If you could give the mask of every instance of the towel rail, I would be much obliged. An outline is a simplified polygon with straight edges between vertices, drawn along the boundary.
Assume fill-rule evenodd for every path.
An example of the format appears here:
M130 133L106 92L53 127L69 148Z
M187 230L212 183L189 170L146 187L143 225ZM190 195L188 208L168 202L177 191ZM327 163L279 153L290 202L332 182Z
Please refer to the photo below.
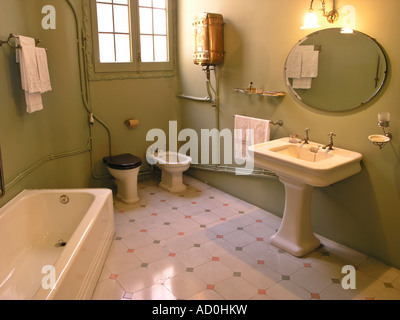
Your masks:
M273 125L278 125L282 127L284 123L282 120L280 120L276 122L275 121L271 121L269 122ZM239 115L235 114L234 116L233 114L233 117L238 116L247 116L245 115Z
M11 48L18 49L22 48L20 47L22 46L13 44L11 40L19 38L19 36L12 33L11 32L7 40L7 41L0 40L0 47L4 44L8 44ZM35 39L35 44L38 45L41 41L40 39Z

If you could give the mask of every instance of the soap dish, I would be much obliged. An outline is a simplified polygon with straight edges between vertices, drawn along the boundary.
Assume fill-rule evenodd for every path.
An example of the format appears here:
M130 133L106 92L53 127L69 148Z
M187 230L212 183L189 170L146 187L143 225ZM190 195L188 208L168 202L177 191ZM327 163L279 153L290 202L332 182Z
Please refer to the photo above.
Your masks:
M375 135L371 135L368 137L371 142L376 145L380 147L380 149L382 149L386 143L390 142L391 139L388 137L384 135L380 135L376 134Z

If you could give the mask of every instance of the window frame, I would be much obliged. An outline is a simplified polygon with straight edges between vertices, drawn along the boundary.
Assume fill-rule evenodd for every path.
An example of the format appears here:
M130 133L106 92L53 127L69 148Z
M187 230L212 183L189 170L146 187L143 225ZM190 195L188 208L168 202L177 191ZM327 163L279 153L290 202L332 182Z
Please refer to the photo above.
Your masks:
M90 0L91 17L92 27L93 61L94 73L101 73L109 74L118 73L138 73L171 71L174 70L175 51L173 45L175 36L173 18L173 0L166 0L167 16L167 52L169 61L165 62L142 62L141 58L139 16L139 0L129 0L130 12L131 51L132 57L132 62L121 62L101 63L100 60L99 48L98 27L96 0Z

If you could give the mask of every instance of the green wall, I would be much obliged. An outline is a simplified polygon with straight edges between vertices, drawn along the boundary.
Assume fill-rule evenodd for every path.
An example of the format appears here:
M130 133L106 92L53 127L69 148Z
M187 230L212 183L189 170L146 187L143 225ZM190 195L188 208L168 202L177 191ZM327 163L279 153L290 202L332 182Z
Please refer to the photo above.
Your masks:
M309 1L275 0L178 0L178 30L180 91L187 94L202 97L206 96L205 78L201 68L192 63L192 32L191 23L194 17L203 12L221 13L225 18L225 61L220 70L220 129L233 129L233 114L241 114L284 122L284 126L272 129L271 138L276 139L294 133L301 135L306 127L311 128L310 139L322 143L328 142L327 134L331 131L336 132L335 146L363 153L362 173L325 188L316 188L313 194L312 219L314 231L326 237L372 256L393 266L400 267L400 177L400 148L399 129L400 111L398 103L400 96L400 44L397 31L400 27L396 14L400 8L400 2L396 0L384 0L377 6L375 0L360 0L336 1L339 11L343 5L354 5L357 15L357 29L377 39L384 47L389 57L390 69L389 79L383 93L371 103L353 111L334 113L315 110L298 102L288 92L284 77L284 67L287 56L294 45L311 31L301 30L305 13L309 6ZM223 173L214 173L198 170L191 170L193 175L238 197L255 204L282 217L285 196L283 187L279 180L250 177L240 177ZM207 104L182 99L182 127L193 128L214 128L214 110ZM389 130L393 133L393 141L381 150L368 141L368 135L382 132L377 126L377 114L384 111L392 112L392 119ZM252 80L255 87L267 90L282 90L288 93L283 99L241 95L232 92L233 88L247 87ZM330 27L327 22L322 27ZM313 7L318 8L319 4L315 3Z
M87 146L89 133L86 114L82 106L78 74L78 60L76 52L75 31L73 16L65 1L51 1L57 10L56 30L45 30L40 26L43 16L41 12L43 6L50 3L48 1L0 0L0 38L5 41L10 33L19 34L41 39L41 46L47 48L48 60L53 90L42 95L44 110L29 114L25 112L26 108L24 94L21 88L20 73L20 68L15 59L15 50L4 44L0 49L0 142L2 151L5 181L7 185L23 172L42 160L52 155L83 149ZM0 200L1 206L24 188L33 188L83 187L88 185L90 180L89 159L89 153L85 152L77 156L46 162L6 191L6 196Z
M375 0L360 0L336 1L339 7L349 3L357 9L357 29L374 37L383 45L390 59L390 71L389 80L382 95L371 103L352 112L331 113L314 110L297 102L290 94L283 98L252 97L234 94L231 89L247 86L252 80L257 88L286 91L283 68L287 56L294 44L306 35L307 31L299 30L310 1L276 0L177 0L178 12L178 75L162 78L91 81L89 86L91 106L95 114L107 124L112 133L112 148L114 153L130 152L143 157L150 142L145 141L147 130L158 127L167 131L169 120L180 120L180 126L188 128L213 128L215 124L215 111L207 104L177 99L175 94L179 92L201 97L206 96L205 77L200 68L192 63L192 19L203 11L221 13L225 19L225 43L226 59L220 74L221 97L220 128L233 129L233 113L284 121L284 126L272 129L272 138L279 138L292 133L302 134L305 127L311 127L311 140L323 143L327 140L327 133L332 130L337 134L335 145L360 152L364 155L362 173L329 187L316 189L313 196L312 219L315 232L377 258L396 267L400 267L400 147L399 131L400 71L400 44L397 33L400 23L396 15L400 8L399 0L382 0L378 7ZM7 184L40 160L52 155L86 148L90 134L80 92L74 18L65 0L51 0L57 11L57 30L43 30L41 8L50 1L41 0L0 0L0 39L7 39L9 32L42 39L41 46L47 48L53 91L43 94L44 110L33 114L26 114L23 92L20 88L19 67L15 62L15 51L7 46L0 47L0 142L2 150L5 179ZM66 188L111 186L111 180L97 180L92 177L89 151L78 155L45 162L10 188L0 202L0 207L25 188ZM283 215L284 189L278 179L246 177L192 170L192 174L207 182L278 215ZM391 130L394 140L381 151L367 140L368 135L379 132L377 125L377 113L387 111L392 113ZM97 123L92 127L94 172L102 176L106 171L100 159L108 153L108 139L104 128ZM138 118L142 124L137 129L131 130L125 127L123 122L129 118ZM81 0L72 0L81 16Z
M41 39L41 46L47 48L48 61L53 91L43 94L44 110L31 114L25 112L24 94L21 88L19 65L15 63L15 50L5 45L0 48L0 143L2 151L5 181L9 185L5 197L0 199L0 207L25 188L66 188L109 187L113 185L102 159L109 154L108 136L106 130L97 121L89 131L88 116L81 98L75 18L66 0L0 0L0 39L5 41L10 33L19 34ZM179 102L175 96L177 83L175 72L170 72L168 76L146 79L135 79L90 81L88 86L89 109L110 128L113 154L132 153L145 159L146 150L153 142L146 142L147 131L154 128L168 129L168 120L178 120L180 115ZM41 13L42 7L49 4L56 8L56 30L44 30L41 25L42 20L45 15ZM93 167L89 152L49 161L41 161L53 155L84 149L88 146L89 137L92 137L93 153L92 151ZM80 26L91 26L90 22L84 21L83 0L70 0L77 12ZM140 126L135 129L128 129L124 124L125 120L134 118L140 120ZM31 172L10 187L10 183L27 170Z

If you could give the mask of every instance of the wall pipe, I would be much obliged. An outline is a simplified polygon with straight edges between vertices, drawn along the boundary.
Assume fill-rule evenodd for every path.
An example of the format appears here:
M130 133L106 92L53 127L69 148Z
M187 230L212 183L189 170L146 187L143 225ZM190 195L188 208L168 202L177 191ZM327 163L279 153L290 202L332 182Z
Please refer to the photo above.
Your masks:
M112 151L111 132L107 125L98 117L92 112L92 109L89 105L89 99L90 93L88 80L87 73L84 71L87 70L86 59L86 53L85 38L82 34L82 29L78 17L76 10L70 1L71 0L66 0L66 1L73 13L75 21L77 43L78 55L79 79L80 77L81 96L83 105L90 118L97 121L101 125L103 126L107 133L109 141L109 155L112 156ZM94 173L92 157L92 143L91 146L91 168L92 176L96 179L101 179L111 177L109 175L100 177ZM89 121L89 126L93 125L90 119ZM92 132L90 127L90 137L92 137Z
M78 63L81 94L81 98L86 111L88 115L102 125L107 132L109 140L109 154L112 155L111 146L111 134L110 130L102 120L93 114L89 105L89 87L87 77L84 71L87 70L84 57L85 51L84 37L80 33L81 28L75 8L69 0L66 0L67 3L71 10L72 10L75 22L78 54ZM37 162L17 175L12 181L6 184L4 182L3 167L1 162L0 167L1 172L0 179L0 188L1 186L0 198L4 196L6 191L14 186L18 182L42 165L46 162L66 157L79 155L88 152L90 153L91 173L94 179L109 179L111 175L97 176L94 172L92 155L93 151L92 140L92 135L91 128L89 128L90 134L87 145L86 147L78 150L56 154L51 154L41 159ZM91 126L93 123L89 122Z
M81 93L82 101L85 109L88 114L89 118L90 146L90 153L91 173L93 178L101 180L102 179L108 179L113 178L109 175L98 176L94 173L93 156L93 146L92 131L91 127L94 123L94 120L98 122L102 126L103 126L107 133L109 142L109 156L112 156L112 143L111 132L109 128L105 123L105 122L98 117L93 113L92 109L89 105L90 95L90 89L89 82L87 74L86 47L85 43L86 39L83 34L83 30L81 27L76 10L70 1L71 0L66 0L69 6L73 13L75 21L77 42L78 48L78 63L80 79ZM143 167L140 171L139 175L146 175L154 173L151 167Z
M215 128L220 132L220 94L219 96L220 88L220 84L219 73L216 66L214 66L215 88L214 90L210 80L209 75L209 66L205 69L207 76L207 80L206 85L210 100L206 100L211 103L212 95L210 89L214 92L214 103L212 106L215 110ZM215 164L211 165L203 164L196 164L191 166L191 168L199 170L215 172L227 173L231 173L236 174L239 167L228 165ZM249 172L248 176L259 176L267 178L277 178L276 174L268 170L262 169L253 169L251 174ZM184 94L177 97L185 98L198 101L200 98L186 96ZM217 148L218 152L218 164L220 161L220 141L218 140L218 144ZM200 101L205 101L202 98Z

